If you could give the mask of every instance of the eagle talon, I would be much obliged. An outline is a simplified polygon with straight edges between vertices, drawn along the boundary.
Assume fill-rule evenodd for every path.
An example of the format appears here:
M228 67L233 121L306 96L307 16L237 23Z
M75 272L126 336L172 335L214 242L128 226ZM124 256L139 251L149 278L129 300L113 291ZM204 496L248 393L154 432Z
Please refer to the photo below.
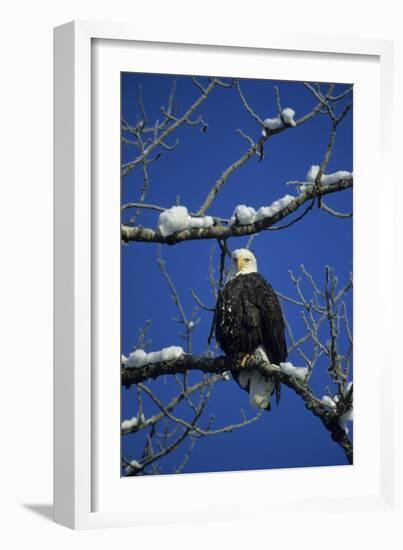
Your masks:
M248 365L248 364L252 362L254 358L254 356L250 354L245 354L242 358L240 362L240 366L245 369Z

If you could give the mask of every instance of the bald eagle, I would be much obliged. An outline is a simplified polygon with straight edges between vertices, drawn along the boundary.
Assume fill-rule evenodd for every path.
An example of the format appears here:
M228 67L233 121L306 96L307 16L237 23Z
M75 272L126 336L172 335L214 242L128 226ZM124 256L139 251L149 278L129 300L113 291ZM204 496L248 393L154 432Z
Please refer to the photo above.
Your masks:
M285 338L285 325L280 304L278 299L270 284L257 271L257 262L255 256L248 249L237 249L231 255L232 265L227 282L218 297L213 324L217 341L221 348L228 357L240 362L244 366L247 361L252 359L277 364L287 361L287 350ZM255 370L246 370L234 376L240 386L248 390L252 406L270 410L270 396L276 391L277 401L279 398L280 386L269 377L265 377Z

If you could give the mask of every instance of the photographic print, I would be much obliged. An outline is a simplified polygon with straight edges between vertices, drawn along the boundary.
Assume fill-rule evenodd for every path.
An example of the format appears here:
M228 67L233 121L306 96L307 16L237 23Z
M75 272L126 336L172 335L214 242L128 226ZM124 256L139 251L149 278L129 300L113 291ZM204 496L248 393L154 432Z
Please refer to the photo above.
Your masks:
M152 475L345 465L353 464L353 86L348 83L284 81L225 77L121 73L121 445L121 477Z

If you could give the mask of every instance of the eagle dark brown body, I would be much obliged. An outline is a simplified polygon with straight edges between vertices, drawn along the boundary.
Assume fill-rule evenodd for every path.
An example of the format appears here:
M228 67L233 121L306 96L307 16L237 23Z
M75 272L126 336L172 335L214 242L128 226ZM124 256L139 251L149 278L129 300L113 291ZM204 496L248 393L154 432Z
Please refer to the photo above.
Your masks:
M287 350L284 332L285 328L281 307L277 297L270 284L258 273L250 273L237 275L227 283L219 296L216 307L215 326L216 339L224 353L228 356L235 356L241 353L253 354L259 346L263 347L270 362L278 365L281 362L285 362L287 358Z

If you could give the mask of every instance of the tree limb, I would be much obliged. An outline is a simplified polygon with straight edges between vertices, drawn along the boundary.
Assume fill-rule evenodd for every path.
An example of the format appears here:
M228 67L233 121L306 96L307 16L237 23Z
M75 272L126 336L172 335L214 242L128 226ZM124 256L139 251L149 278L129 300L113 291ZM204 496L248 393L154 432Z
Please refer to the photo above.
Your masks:
M308 189L296 196L294 200L287 206L272 216L247 225L233 225L229 227L225 227L219 224L208 228L200 229L187 229L165 237L155 230L150 228L138 227L133 227L126 225L122 225L121 232L122 240L125 242L135 241L140 242L149 242L173 245L184 241L208 239L226 239L232 237L237 237L255 234L269 229L277 222L288 216L294 212L302 205L320 194L322 196L344 190L353 187L353 178L347 178L333 184L322 185L319 191L313 188Z
M184 355L173 361L147 365L140 368L128 368L122 367L121 372L122 385L128 388L132 385L136 384L165 375L171 375L186 372L190 370L196 370L206 373L222 373L229 370L234 374L246 369L223 356L213 358L205 356ZM265 363L254 363L246 368L259 371L263 375L270 376L290 388L302 398L306 408L319 418L331 435L332 439L342 447L350 464L353 464L353 447L348 437L339 424L339 415L329 409L317 398L306 384L282 372L279 367Z

